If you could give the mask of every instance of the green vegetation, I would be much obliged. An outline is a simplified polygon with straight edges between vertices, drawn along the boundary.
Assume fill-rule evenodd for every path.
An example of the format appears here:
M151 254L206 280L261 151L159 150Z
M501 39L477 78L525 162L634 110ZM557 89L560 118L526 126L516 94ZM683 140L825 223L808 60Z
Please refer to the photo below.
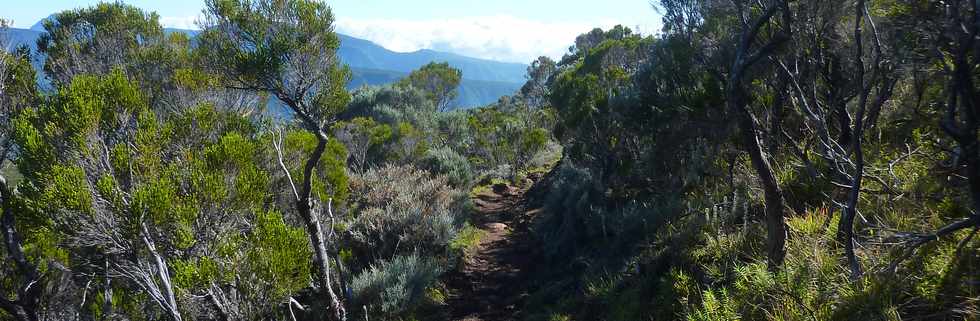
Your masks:
M444 62L431 62L394 85L346 90L351 71L338 61L333 11L320 0L207 0L198 36L164 33L155 14L118 2L58 13L47 23L36 54L23 47L0 54L0 320L443 320L455 297L447 277L466 263L486 234L471 216L493 190L508 184L506 200L518 200L513 227L535 267L524 300L512 303L526 320L970 320L980 318L980 236L980 120L977 116L980 34L976 3L869 0L791 1L662 0L664 30L656 36L638 34L623 26L581 34L562 60L539 57L527 69L527 82L518 92L480 109L447 111L457 94L463 73ZM263 110L272 101L288 109L288 117L273 118ZM0 48L4 46L6 22L0 21ZM33 59L45 59L42 70L34 70ZM36 83L38 73L51 82Z
M51 81L49 90L34 83L33 54L25 48L1 54L0 142L3 243L0 284L0 319L35 320L46 319L223 320L407 318L436 314L448 295L438 279L480 240L480 231L466 225L472 210L467 194L478 178L492 176L507 160L481 163L476 133L487 128L472 127L473 111L444 112L461 82L461 72L438 62L426 66L394 86L345 91L350 72L335 59L339 40L332 30L333 14L327 6L317 1L207 1L200 34L192 41L182 34L165 35L156 15L118 2L58 13L48 22L38 47L45 59L43 74ZM292 112L291 119L270 119L262 111L270 99L278 100ZM523 147L524 156L548 139L547 130L537 129L531 143L501 142ZM497 127L509 115L499 112L492 115Z
M977 319L979 287L972 280L978 266L976 202L971 182L980 182L973 169L975 124L968 107L973 86L975 40L960 38L964 31L948 28L976 12L964 2L937 4L866 1L799 2L782 1L720 3L684 0L659 2L665 15L664 35L643 38L622 27L583 34L559 64L551 83L551 101L559 113L555 132L565 151L561 164L547 177L537 199L544 208L534 231L549 262L525 307L528 320L844 320ZM915 40L920 38L960 39L938 47ZM940 56L914 54L930 50Z
M426 65L411 73L406 77L397 83L397 86L417 88L425 92L426 97L433 102L439 111L446 111L452 102L458 95L457 89L462 79L462 74L460 70L453 68L446 62L438 63L433 62Z

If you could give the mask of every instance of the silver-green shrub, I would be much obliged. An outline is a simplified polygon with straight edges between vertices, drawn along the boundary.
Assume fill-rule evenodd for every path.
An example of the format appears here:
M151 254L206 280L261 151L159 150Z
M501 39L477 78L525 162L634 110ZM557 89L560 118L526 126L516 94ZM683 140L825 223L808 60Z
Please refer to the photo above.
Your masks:
M468 160L463 156L456 152L451 147L439 147L441 148L429 149L422 161L423 166L434 174L445 175L451 185L461 188L469 186L474 179L474 173Z
M350 233L350 245L356 256L366 261L377 258L388 258L400 253L418 252L424 255L440 255L446 253L446 247L458 232L462 225L466 202L466 193L449 185L447 177L442 175L432 175L427 171L408 165L398 166L389 165L370 170L351 179L353 214Z
M442 271L437 261L431 258L412 253L407 255L399 255L388 261L383 261L372 265L353 278L350 284L356 303L360 306L365 306L370 314L391 317L410 311L424 301L425 290L435 282Z

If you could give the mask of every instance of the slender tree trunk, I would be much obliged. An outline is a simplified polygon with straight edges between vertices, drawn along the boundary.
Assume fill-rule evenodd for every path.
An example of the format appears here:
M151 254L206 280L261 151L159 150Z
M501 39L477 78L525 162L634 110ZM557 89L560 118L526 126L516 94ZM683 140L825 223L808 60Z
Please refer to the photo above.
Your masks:
M346 312L343 305L332 287L329 257L323 231L319 218L313 210L312 187L312 182L314 171L326 148L328 137L320 130L316 130L315 134L317 139L317 145L307 162L304 171L304 180L301 194L296 204L299 214L304 221L309 236L314 249L314 259L315 271L320 290L326 292L335 320L346 320Z
M767 229L767 243L768 265L770 271L777 271L785 259L785 245L787 234L784 213L783 195L765 149L765 145L759 136L758 121L748 109L748 98L742 83L746 72L753 64L771 53L786 40L789 39L790 32L781 32L753 53L751 49L763 27L767 25L776 13L781 12L784 23L788 25L791 20L788 4L784 1L777 1L764 10L763 14L747 25L741 33L726 86L726 101L729 110L736 115L739 128L739 136L749 156L753 167L763 188L765 203L765 217ZM745 10L741 6L739 10Z
M968 154L967 163L967 170L969 190L973 204L974 211L971 215L971 219L975 221L980 221L980 153L978 153L978 143L975 139L971 145L963 149L963 154Z
M314 250L314 272L319 291L325 291L333 314L332 319L340 321L346 321L346 311L344 305L333 290L330 269L330 262L326 242L318 216L314 210L314 201L312 197L312 182L315 171L326 149L328 138L322 127L310 114L306 113L300 102L280 93L276 96L288 105L295 113L298 118L302 120L306 130L315 136L317 140L317 145L306 162L303 171L303 183L296 196L296 210L304 222L305 228ZM283 166L287 176L289 177L288 169ZM289 184L293 184L291 176Z
M787 234L783 209L783 196L771 165L765 152L756 127L756 120L747 109L744 91L740 84L733 82L729 84L728 105L737 114L740 131L739 135L749 156L753 167L763 188L765 201L765 217L768 234L767 241L768 264L770 270L775 271L782 265L785 255L785 242ZM739 83L741 77L737 77Z
M856 50L855 54L856 64L855 68L856 78L860 91L857 111L853 130L854 136L851 141L855 167L852 177L848 197L838 228L838 239L844 245L845 257L849 266L852 280L859 278L862 273L862 268L856 256L854 248L855 243L853 227L858 205L864 170L864 160L862 144L865 112L871 88L865 82L865 73L862 29L865 5L865 0L858 0L855 6L855 26L854 33Z
M956 117L956 111L952 110L947 113L947 123L944 127L961 147L961 156L966 164L968 189L974 204L974 212L971 216L972 220L977 221L980 217L980 148L977 136L977 132L980 126L976 108L980 99L980 95L973 79L973 67L978 61L970 61L970 52L976 50L977 35L980 31L980 20L976 2L974 2L970 13L972 25L969 34L962 38L958 56L954 58L953 83L950 87L952 97L949 104L958 106L961 111L962 123L958 126L953 124ZM958 2L952 6L959 6ZM974 55L980 56L975 52Z
M782 129L781 125L785 117L785 113L787 97L787 92L789 84L789 76L784 73L779 73L775 96L772 106L772 114L770 118L770 127L767 132L769 136L767 140L766 148L771 152L776 151L778 148L780 135L783 129Z

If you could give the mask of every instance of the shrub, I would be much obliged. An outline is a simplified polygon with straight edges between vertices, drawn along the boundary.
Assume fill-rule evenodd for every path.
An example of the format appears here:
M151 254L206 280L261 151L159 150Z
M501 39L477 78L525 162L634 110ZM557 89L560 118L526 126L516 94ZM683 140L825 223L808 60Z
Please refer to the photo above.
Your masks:
M476 138L473 132L473 128L469 127L469 110L462 110L458 109L452 111L439 113L435 115L438 135L439 139L443 145L450 146L455 150L460 151L468 151L475 143Z
M389 319L394 316L401 315L412 310L420 304L426 296L426 290L436 281L442 270L437 262L433 259L421 256L417 252L409 255L400 255L395 257L390 261L384 261L372 265L364 271L353 278L351 282L351 288L358 306L367 306L370 314L382 315Z
M603 255L615 256L621 248L613 244L629 244L637 241L644 236L644 230L654 227L666 214L658 214L651 210L650 204L626 200L611 201L607 198L605 186L596 180L589 170L577 167L568 162L564 162L556 168L557 174L552 186L544 197L544 214L537 219L535 232L542 241L547 255L556 258L567 258L585 249L601 247ZM659 203L655 205L664 213L672 213L674 203Z
M446 176L452 185L461 188L465 188L469 186L474 178L474 173L471 168L469 161L464 157L448 147L433 149L428 150L422 161L423 166L432 173Z
M352 98L347 109L339 118L344 119L352 119L356 117L368 117L390 125L395 125L401 122L408 122L417 127L428 129L434 127L436 108L432 101L428 99L423 91L411 87L389 86L381 87L367 87L359 89L352 94Z
M385 124L378 124L374 119L370 118L359 117L347 122L342 122L338 123L333 126L333 132L337 140L341 142L349 152L349 165L352 170L360 172L369 167L383 158L380 147L391 139L393 134L391 127Z
M444 176L438 175L433 177L426 171L410 166L387 166L369 170L353 179L352 186L356 196L352 203L354 216L350 236L351 246L355 256L362 258L362 262L375 258L387 258L399 253L416 252L426 255L441 254L446 253L446 247L458 232L462 225L467 202L465 193L448 185L448 179Z
M547 253L554 257L560 257L575 251L577 246L577 240L582 239L588 216L603 214L593 212L592 201L595 197L594 182L588 170L577 168L567 163L563 163L555 169L558 173L552 189L548 193L545 200L546 215L540 217L537 226L536 233L542 241Z

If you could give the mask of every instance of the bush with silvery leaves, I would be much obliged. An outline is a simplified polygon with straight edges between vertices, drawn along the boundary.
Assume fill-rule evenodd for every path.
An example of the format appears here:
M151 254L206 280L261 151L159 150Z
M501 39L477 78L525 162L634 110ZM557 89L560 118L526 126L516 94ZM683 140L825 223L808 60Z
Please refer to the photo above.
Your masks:
M372 265L353 278L351 286L354 297L359 306L366 306L370 314L392 317L410 311L424 301L425 290L435 282L442 271L437 261L430 258L413 253L408 255L399 255L388 261L382 261Z
M456 152L451 147L442 147L428 150L422 161L425 167L430 171L437 174L446 176L450 184L457 187L464 188L470 185L474 178L474 173L468 160L463 156Z
M360 263L380 258L388 258L401 253L419 252L423 255L442 255L446 253L446 247L461 228L467 208L466 193L449 185L446 177L441 175L433 176L428 172L410 165L398 166L387 165L376 169L371 169L360 175L353 177L351 182L353 214L349 238L351 250Z

